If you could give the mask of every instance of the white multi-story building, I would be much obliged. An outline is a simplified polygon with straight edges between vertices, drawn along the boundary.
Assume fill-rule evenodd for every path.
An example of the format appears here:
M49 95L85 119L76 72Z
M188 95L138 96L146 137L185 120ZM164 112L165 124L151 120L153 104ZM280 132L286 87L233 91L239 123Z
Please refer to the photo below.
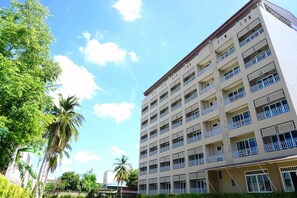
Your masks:
M142 104L139 169L139 194L174 193L238 192L266 192L297 191L297 133L296 129L297 119L297 19L290 12L275 5L265 0L251 0L155 83L144 93L145 97Z

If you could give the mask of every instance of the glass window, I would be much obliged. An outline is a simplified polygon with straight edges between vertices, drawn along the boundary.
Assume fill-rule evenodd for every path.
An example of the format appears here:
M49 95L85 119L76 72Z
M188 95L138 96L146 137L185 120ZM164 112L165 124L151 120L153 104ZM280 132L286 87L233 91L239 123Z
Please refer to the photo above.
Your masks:
M268 171L262 172L264 171L253 171L251 172L246 172L246 179L248 192L270 192L272 191L270 182L268 178L268 173L265 173Z

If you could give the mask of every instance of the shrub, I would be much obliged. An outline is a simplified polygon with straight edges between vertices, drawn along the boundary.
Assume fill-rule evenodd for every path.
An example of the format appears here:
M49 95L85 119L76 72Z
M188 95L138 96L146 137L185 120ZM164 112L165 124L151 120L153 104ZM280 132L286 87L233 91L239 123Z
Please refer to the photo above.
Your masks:
M4 175L0 174L0 197L21 198L19 197L26 198L30 198L30 191L28 190L26 190L17 185L11 184L8 180Z
M147 195L137 195L137 198L183 198L296 198L297 196L297 192L285 193L278 192L274 193L216 193L196 194L167 194Z

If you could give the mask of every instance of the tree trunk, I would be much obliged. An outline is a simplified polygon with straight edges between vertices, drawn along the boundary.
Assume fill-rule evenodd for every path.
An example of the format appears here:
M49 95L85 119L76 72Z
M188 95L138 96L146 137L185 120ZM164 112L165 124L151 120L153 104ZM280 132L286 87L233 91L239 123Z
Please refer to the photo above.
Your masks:
M33 193L35 189L35 197L36 197L38 198L40 189L39 188L39 183L44 171L44 166L47 162L46 163L47 159L47 154L45 154L44 158L43 158L41 166L39 172L38 177L35 184L35 187L33 189Z
M123 182L121 182L121 189L120 187L121 191L121 196L120 194L121 198L122 198L122 186Z

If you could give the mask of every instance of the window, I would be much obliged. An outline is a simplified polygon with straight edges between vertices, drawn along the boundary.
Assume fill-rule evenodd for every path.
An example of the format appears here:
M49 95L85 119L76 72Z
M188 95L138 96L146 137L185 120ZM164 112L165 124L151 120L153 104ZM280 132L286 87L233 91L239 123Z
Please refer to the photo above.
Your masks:
M259 171L254 171L246 172L245 174L246 178L247 188L248 192L270 192L272 191L270 182L268 178L268 174L267 170L261 171L263 170L257 170Z
M246 156L258 154L257 146L255 138L249 138L251 139L247 139L236 142L237 150L239 151L238 154L239 156L237 157L244 157Z
M234 180L232 178L231 180L231 186L234 186L232 187L236 186L236 184Z
M249 112L243 112L243 113L236 115L232 117L233 129L236 128L246 125L251 123L251 121Z
M289 167L281 168L281 174L284 187L285 191L288 192L293 192L297 190L297 166L293 166L295 167Z
M229 70L223 74L223 78L222 79L223 81L227 80L231 78L240 72L240 70L239 66L237 66L233 68L230 70Z

